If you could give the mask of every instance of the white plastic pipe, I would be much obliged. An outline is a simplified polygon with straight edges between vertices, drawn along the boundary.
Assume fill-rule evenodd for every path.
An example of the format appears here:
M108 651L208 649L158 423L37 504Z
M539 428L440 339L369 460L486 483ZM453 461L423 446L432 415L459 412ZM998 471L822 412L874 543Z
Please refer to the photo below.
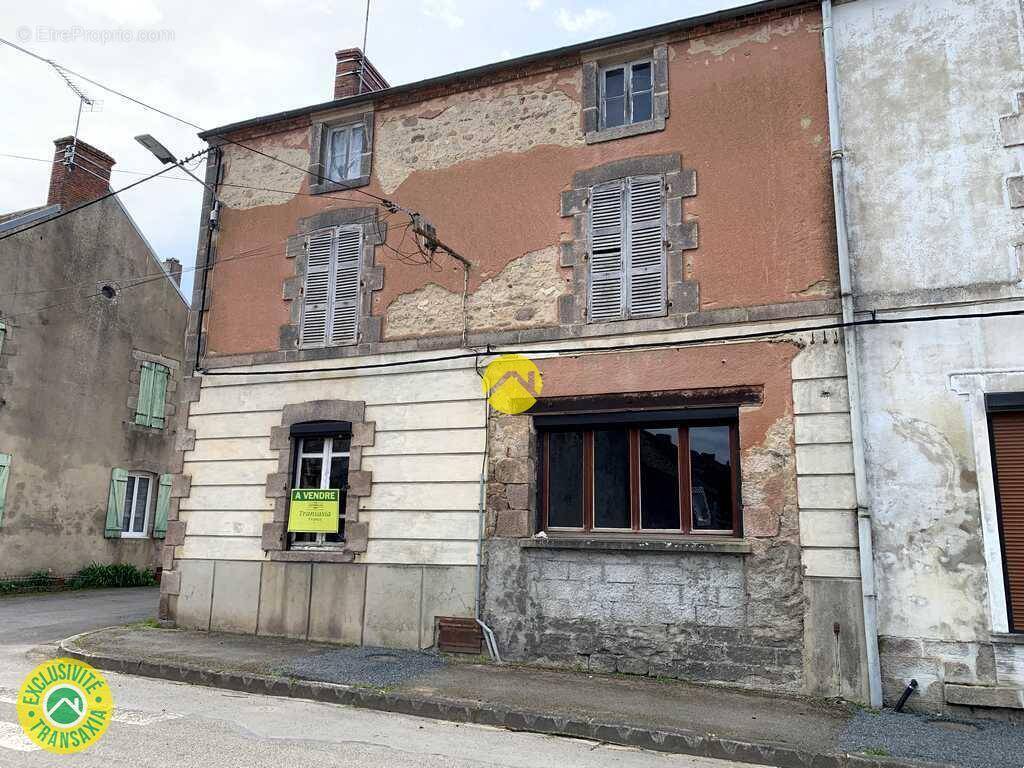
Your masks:
M832 6L831 0L822 0L823 34L836 231L844 336L857 509L859 551L870 706L877 708L882 707L882 693L878 643L877 610L872 533L872 520L866 478L863 420L860 393L860 382L855 329L849 325L854 319L854 300L849 252L849 240L845 206L844 155L839 103Z

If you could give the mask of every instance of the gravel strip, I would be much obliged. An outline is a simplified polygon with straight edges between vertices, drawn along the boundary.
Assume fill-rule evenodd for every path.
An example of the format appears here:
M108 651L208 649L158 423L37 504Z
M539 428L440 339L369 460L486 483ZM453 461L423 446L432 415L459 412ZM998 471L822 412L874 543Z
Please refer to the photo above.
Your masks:
M846 752L927 760L971 768L1024 768L1024 727L1001 722L976 720L962 721L887 711L876 714L860 710L840 735L840 747Z
M348 647L300 657L273 671L284 675L304 679L351 685L362 685L380 688L388 688L442 668L447 664L442 657L435 653L367 647Z

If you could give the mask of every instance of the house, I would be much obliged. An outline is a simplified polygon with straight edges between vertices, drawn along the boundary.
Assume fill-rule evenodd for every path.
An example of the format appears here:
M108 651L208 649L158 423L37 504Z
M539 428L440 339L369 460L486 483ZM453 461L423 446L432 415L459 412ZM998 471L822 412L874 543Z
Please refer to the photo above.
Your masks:
M174 259L163 265L116 195L69 214L71 210L107 195L114 159L79 138L57 139L47 204L0 217L0 415L0 576L19 576L42 571L58 577L71 575L90 563L129 563L141 568L157 568L170 496L176 391L181 378L188 307L178 289L181 267Z
M201 233L198 264L210 266L193 299L187 359L200 350L198 372L183 381L178 419L181 475L171 495L160 612L179 626L411 649L435 645L441 619L479 617L488 646L504 658L867 700L874 637L866 627L858 545L848 388L840 309L821 7L815 3L764 2L391 88L357 49L338 52L334 99L202 133L210 145L204 223L216 208L219 228ZM498 351L528 356L543 377L537 405L516 416L490 409L479 378ZM338 521L313 532L295 489L338 491Z
M1024 708L1024 555L1021 446L1024 439L1023 262L1021 258L1024 60L1018 3L1003 0L951 3L938 0L860 0L835 7L834 22L853 297L860 318L878 317L887 323L858 333L867 495L873 526L881 674L887 700L895 698L913 678L920 685L910 704L935 711L968 705L993 714Z

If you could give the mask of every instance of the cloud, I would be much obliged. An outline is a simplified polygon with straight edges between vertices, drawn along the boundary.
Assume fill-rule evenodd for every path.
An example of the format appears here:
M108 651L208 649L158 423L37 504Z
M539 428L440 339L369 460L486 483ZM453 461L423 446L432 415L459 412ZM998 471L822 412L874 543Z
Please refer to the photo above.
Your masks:
M609 12L602 9L587 7L581 12L573 13L564 8L559 9L558 18L559 25L566 31L572 33L588 31L597 26L606 24L611 21L613 17Z
M462 27L465 22L462 16L458 14L456 0L425 0L423 7L423 13L428 16L439 19L451 29L458 29Z
M163 17L162 12L152 0L73 0L69 5L69 10L76 15L93 18L99 17L123 26L135 26L148 27L160 21Z
M527 0L526 5L529 11L534 12L538 11L543 7L545 0Z

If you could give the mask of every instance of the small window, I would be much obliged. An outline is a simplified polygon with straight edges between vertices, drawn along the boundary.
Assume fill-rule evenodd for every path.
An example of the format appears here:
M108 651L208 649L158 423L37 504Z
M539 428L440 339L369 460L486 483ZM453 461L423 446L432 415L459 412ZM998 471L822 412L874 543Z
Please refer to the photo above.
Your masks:
M364 129L362 123L328 128L326 134L326 143L324 167L328 182L341 182L361 177L362 156L364 149Z
M142 363L140 375L140 384L134 422L138 425L161 429L165 427L166 421L165 416L166 396L170 370L167 366L147 361Z
M293 549L326 548L339 545L345 541L345 510L350 451L351 433L342 433L329 436L308 436L295 438L295 466L292 489L336 489L340 491L338 533L290 533L290 542Z
M636 425L596 425L592 428L554 429L541 432L541 528L556 531L630 532L644 534L739 534L738 473L736 464L738 432L735 420Z
M644 122L652 119L653 111L652 65L650 58L601 69L600 84L600 128L605 129Z
M152 479L149 475L140 473L128 473L123 504L123 515L121 523L121 538L142 537L147 536L152 490Z

